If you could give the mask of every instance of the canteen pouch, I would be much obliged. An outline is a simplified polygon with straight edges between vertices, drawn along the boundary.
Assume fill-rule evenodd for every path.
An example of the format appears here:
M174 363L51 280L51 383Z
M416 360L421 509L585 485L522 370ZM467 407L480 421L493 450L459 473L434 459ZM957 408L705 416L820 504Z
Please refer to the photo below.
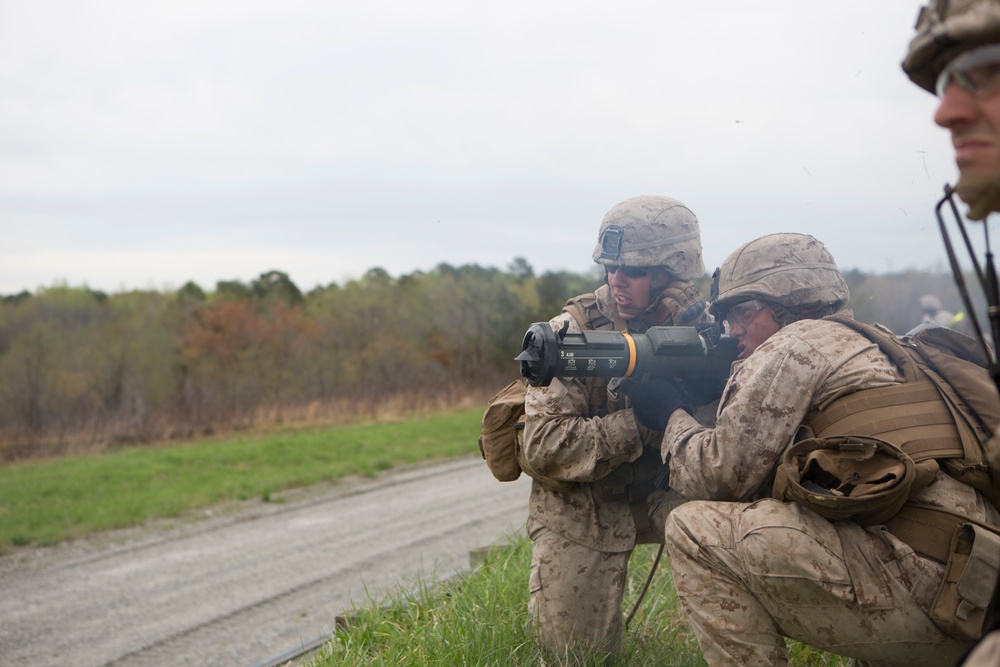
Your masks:
M481 433L478 440L479 449L490 470L498 481L514 481L520 476L522 469L518 461L517 432L524 429L524 400L526 391L524 380L515 380L498 392L489 402L481 423Z
M539 473L532 468L524 456L522 449L524 426L526 386L524 380L516 380L497 393L489 402L481 423L481 432L478 441L480 451L494 477L500 481L505 482L517 480L523 472L550 490L565 491L574 489L576 484L549 478Z
M958 528L953 538L942 584L929 611L932 620L946 634L959 640L976 640L981 637L987 612L993 597L1000 567L1000 535L976 524L966 523Z

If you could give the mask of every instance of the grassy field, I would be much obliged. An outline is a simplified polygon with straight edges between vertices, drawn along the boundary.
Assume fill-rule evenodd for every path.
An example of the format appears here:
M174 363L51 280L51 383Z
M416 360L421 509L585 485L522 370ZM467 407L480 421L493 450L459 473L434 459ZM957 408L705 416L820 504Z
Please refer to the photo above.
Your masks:
M613 656L597 654L578 656L571 662L564 656L543 655L532 641L527 610L531 544L525 535L511 536L509 547L492 552L477 569L442 586L409 592L401 591L387 601L372 600L369 605L353 611L347 622L320 651L306 662L311 667L355 666L519 665L558 665L570 662L581 667L611 667L696 666L705 664L698 645L682 619L667 561L662 560L649 590L627 631L623 651ZM632 555L624 608L631 611L655 559L656 547L641 544ZM848 660L795 642L789 642L790 664L811 667L847 666Z
M92 455L0 465L0 555L13 547L44 546L93 532L142 524L149 519L180 516L221 502L254 498L269 500L276 492L358 474L373 475L392 466L442 460L475 453L482 408L428 415L419 419L387 423L276 431L265 434L202 440L180 445L136 447Z

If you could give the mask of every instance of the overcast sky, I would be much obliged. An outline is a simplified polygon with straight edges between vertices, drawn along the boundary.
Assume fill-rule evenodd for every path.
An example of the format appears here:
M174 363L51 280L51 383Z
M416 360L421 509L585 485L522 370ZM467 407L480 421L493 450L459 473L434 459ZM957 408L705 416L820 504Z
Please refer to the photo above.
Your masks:
M65 283L109 291L178 288L190 279L210 290L220 280L250 280L271 269L285 271L302 290L358 277L373 266L397 276L445 263L505 267L523 256L536 270L588 271L600 219L613 204L637 194L664 194L683 200L699 216L709 271L744 241L779 230L811 233L826 243L842 267L881 272L946 266L932 210L945 182L956 177L947 134L931 122L936 100L910 83L899 68L921 3L916 0L772 0L716 2L536 0L530 2L278 0L0 0L0 295Z

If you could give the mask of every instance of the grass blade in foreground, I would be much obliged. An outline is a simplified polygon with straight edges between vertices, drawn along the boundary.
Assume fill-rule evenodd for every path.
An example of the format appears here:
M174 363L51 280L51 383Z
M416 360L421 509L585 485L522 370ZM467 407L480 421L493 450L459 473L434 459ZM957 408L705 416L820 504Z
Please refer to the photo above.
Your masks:
M514 536L511 547L493 552L479 567L467 575L438 586L413 593L401 592L387 604L372 603L354 612L346 629L341 629L312 661L311 667L404 665L411 666L452 665L490 666L560 664L560 660L543 656L534 645L528 625L528 578L531 556L530 541L524 536ZM706 663L680 612L668 565L664 559L625 637L623 651L609 658L602 654L585 655L579 666L607 667L700 666ZM645 581L657 549L651 545L639 545L632 556L625 600L625 610L630 611ZM790 641L790 665L814 667L834 667L847 665L849 660Z

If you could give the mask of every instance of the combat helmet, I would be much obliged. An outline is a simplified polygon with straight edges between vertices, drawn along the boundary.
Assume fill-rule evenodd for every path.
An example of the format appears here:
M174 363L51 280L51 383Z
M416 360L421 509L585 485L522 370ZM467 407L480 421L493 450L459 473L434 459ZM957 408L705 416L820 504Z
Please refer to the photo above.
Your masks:
M937 78L948 63L960 53L975 47L1000 41L1000 0L931 0L919 13L915 27L917 34L911 41L902 68L912 81L929 92L934 93Z
M597 245L593 253L594 262L607 266L642 267L663 267L681 280L692 280L703 275L705 271L703 262L698 219L688 207L679 200L663 196L637 196L624 201L611 208L604 217L599 232Z
M764 236L745 244L729 255L714 276L711 312L719 316L730 306L751 299L760 299L789 309L811 311L829 308L835 311L845 305L849 297L849 289L841 272L823 244L810 235L793 233L778 233Z

